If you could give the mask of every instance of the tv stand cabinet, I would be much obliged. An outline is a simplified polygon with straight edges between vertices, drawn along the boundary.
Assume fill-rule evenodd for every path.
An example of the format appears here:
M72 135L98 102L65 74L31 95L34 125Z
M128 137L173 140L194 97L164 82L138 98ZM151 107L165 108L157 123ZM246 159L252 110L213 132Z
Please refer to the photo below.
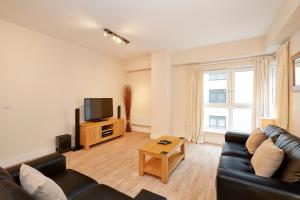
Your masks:
M82 145L83 146L85 150L89 150L90 146L110 139L120 136L124 134L124 119L111 118L105 121L95 122L85 122L80 124L80 145Z

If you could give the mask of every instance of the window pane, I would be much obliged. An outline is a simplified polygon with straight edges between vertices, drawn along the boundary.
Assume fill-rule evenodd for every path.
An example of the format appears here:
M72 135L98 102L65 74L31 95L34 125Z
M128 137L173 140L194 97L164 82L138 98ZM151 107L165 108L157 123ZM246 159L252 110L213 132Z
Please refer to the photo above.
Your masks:
M218 71L214 72L204 73L204 102L207 103L213 103L224 104L226 103L227 95L227 80L226 72Z
M213 115L209 115L209 128L216 129L226 130L226 116L219 116Z
M238 72L234 72L234 80L235 78L234 85L235 89L234 94L234 102L238 104L250 104L252 103L253 93L253 71L236 71Z
M295 85L300 85L300 59L299 58L295 60Z
M234 108L233 111L233 125L232 129L235 130L243 131L247 132L251 132L251 118L252 114L251 109L238 108Z
M226 103L226 89L210 89L209 92L209 103Z
M228 127L228 120L229 112L227 108L217 108L205 107L204 112L204 128L214 129L221 130L226 130Z

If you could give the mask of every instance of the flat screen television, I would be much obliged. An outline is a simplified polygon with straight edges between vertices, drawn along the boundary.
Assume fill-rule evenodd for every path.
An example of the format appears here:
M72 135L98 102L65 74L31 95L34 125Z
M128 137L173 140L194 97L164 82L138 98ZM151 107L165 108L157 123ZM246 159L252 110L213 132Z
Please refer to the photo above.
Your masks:
M84 105L85 121L100 121L104 120L113 116L113 99L111 98L85 98L84 101Z

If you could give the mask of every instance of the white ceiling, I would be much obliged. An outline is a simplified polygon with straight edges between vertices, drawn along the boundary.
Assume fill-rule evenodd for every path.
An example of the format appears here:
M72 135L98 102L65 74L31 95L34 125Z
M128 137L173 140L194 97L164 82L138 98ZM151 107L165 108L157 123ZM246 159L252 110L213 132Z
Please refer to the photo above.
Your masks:
M47 34L93 49L97 50L120 59L126 59L136 57L157 50L167 50L171 51L236 40L264 35L270 26L273 19L283 0L0 0L0 18L18 24L22 25ZM105 26L130 40L131 44L127 46L118 44L104 37L102 30Z

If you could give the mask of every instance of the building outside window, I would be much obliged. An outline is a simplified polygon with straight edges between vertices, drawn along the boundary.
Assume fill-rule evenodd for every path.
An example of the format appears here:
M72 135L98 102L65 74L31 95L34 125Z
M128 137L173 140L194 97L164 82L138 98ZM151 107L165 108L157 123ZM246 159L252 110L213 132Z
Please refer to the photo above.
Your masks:
M226 89L210 89L209 92L209 103L226 103Z
M205 104L204 109L204 130L210 132L224 132L227 130L234 130L247 132L251 132L251 124L253 89L253 77L254 75L252 66L244 66L246 67L221 70L208 71L204 72L204 84L203 88L204 92L204 100Z
M209 128L216 129L225 130L226 128L226 118L225 116L221 116L209 115Z

